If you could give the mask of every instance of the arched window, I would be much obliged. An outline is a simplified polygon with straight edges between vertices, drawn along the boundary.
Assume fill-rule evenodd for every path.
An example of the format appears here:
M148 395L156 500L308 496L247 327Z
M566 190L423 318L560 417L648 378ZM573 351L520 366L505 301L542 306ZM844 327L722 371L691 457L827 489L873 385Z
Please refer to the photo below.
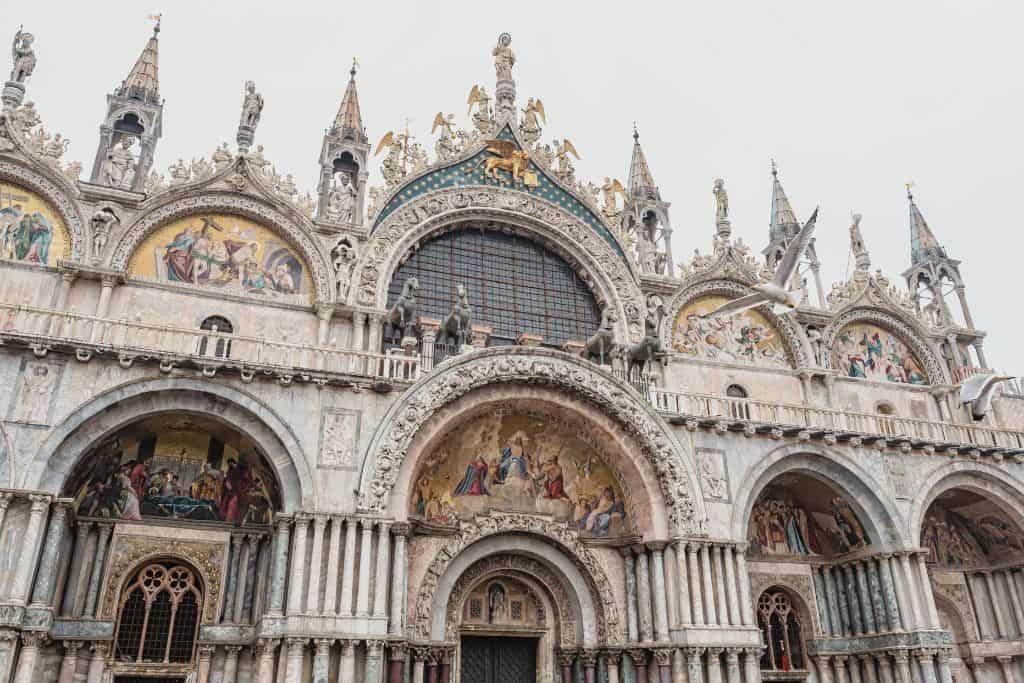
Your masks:
M542 345L559 347L568 340L585 340L597 330L602 314L590 289L570 264L538 242L485 225L474 225L436 237L420 246L396 271L389 286L389 308L400 297L404 283L414 275L418 280L417 311L419 316L444 320L457 302L457 284L465 287L472 310L472 324L492 327L489 345L513 345L522 333L542 336Z
M740 401L729 401L729 413L731 417L738 419L750 419L750 406L746 402ZM732 399L748 399L748 393L745 388L737 384L730 384L726 389L726 396Z
M883 434L891 435L895 435L896 431L895 425L892 418L895 414L895 410L892 404L883 401L876 404L876 411L879 416L878 420L879 432Z
M771 590L763 593L758 600L758 623L762 633L763 642L768 645L761 657L761 669L779 671L801 670L805 668L803 642L800 623L795 610L788 595L783 590Z
M233 326L225 317L215 315L205 318L200 326L200 330L213 331L214 335L204 335L200 338L198 355L203 356L210 354L217 358L230 358L231 340L219 335L228 335L233 334Z
M121 661L141 663L188 663L192 660L203 596L197 578L191 569L182 564L161 562L146 565L136 573L122 591L116 640L116 658Z

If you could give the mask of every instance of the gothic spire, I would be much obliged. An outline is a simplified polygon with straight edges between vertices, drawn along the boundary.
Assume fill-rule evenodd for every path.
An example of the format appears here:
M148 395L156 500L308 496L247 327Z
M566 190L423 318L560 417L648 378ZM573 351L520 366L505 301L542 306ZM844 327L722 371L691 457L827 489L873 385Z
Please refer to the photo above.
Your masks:
M771 203L770 230L770 242L775 243L786 239L798 233L801 227L796 217L789 200L778 178L778 173L775 161L771 160L771 172L773 179Z
M350 78L333 124L333 132L343 138L350 137L364 143L367 142L361 116L355 79L357 63L354 58L350 73Z
M634 124L633 137L634 141L627 192L632 199L647 198L660 201L661 199L659 191L654 181L639 141L639 134Z
M908 182L907 189L907 195L909 206L909 217L911 244L911 267L918 265L928 259L929 256L935 255L945 258L945 253L930 229L916 204Z
M160 19L156 16L156 23L151 37L126 78L116 92L116 95L153 104L159 104L158 51L158 36L160 29Z

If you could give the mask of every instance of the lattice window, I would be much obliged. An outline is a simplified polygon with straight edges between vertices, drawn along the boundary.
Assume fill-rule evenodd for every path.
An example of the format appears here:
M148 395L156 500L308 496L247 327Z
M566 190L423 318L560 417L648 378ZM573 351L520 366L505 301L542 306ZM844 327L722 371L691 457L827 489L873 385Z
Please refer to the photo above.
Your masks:
M523 618L523 603L520 601L512 601L511 604L510 614L512 619L520 622Z
M763 640L768 646L761 657L761 670L787 671L805 668L801 625L788 595L784 591L767 591L761 595L758 601L758 622L763 635Z
M469 617L472 619L482 619L482 599L475 598L470 600L469 611Z
M188 663L192 660L202 598L198 580L192 570L183 565L164 563L152 563L140 569L122 591L116 640L117 658L121 661L169 663Z

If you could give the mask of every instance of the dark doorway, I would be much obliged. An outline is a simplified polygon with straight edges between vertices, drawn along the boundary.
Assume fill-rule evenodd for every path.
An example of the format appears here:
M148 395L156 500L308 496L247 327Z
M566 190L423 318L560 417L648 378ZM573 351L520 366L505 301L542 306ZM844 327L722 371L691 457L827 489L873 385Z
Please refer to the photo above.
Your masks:
M536 683L536 674L537 639L533 638L505 637L476 637L464 636L461 642L461 683Z

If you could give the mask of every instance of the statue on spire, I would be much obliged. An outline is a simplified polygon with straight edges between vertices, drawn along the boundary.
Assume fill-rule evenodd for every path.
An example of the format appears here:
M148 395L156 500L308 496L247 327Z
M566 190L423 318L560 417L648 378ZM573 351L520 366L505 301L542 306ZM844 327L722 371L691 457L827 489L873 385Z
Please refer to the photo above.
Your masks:
M516 61L515 56L510 47L511 39L510 34L504 32L499 35L497 45L492 51L494 59L497 80L512 80L512 69Z
M245 82L245 92L236 139L240 155L247 155L254 138L255 130L259 122L264 104L264 99L256 90L254 81L250 80Z
M34 70L36 63L36 56L32 47L34 40L33 34L25 32L19 27L12 44L12 52L13 66L9 80L18 83L24 83Z
M850 236L851 250L854 256L857 270L866 272L870 269L871 261L861 233L859 225L863 215L854 212L851 216L852 222L849 231Z

